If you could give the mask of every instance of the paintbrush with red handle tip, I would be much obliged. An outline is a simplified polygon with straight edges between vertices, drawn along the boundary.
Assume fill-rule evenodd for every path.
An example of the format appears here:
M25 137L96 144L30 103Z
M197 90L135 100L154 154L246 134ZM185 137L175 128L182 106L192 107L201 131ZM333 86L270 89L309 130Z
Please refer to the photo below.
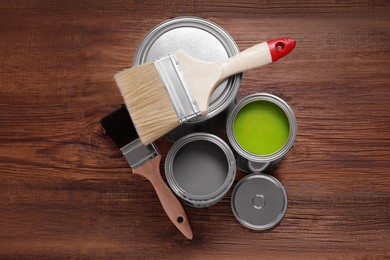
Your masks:
M283 57L293 50L296 44L294 40L287 38L280 38L258 44L224 61L216 62L207 62L194 59L184 51L180 50L159 58L154 61L136 67L125 69L115 74L114 78L120 90L139 136L143 144L149 144L184 122L201 114L207 113L210 96L218 84L228 77L275 61Z

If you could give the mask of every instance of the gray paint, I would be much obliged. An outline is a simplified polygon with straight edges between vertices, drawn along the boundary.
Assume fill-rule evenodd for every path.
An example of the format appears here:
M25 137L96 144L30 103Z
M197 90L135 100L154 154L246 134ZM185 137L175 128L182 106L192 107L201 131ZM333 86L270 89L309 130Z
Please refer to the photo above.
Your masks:
M187 204L194 207L205 207L213 205L223 198L232 185L235 177L236 169L236 163L233 153L228 145L220 138L212 134L199 132L187 135L177 141L168 152L165 162L165 172L168 183L175 194Z
M206 196L211 194L218 190L224 183L226 179L228 171L228 162L225 154L216 144L206 141L198 141L194 142L191 142L187 144L178 151L173 162L173 177L178 185L184 190L190 194L198 196Z

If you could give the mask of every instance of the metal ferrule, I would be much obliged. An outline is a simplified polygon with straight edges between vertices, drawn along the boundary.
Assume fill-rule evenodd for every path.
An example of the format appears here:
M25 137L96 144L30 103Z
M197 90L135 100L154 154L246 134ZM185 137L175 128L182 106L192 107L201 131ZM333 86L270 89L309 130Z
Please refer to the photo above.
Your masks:
M181 48L195 59L212 62L224 60L239 53L239 49L233 38L223 28L211 21L197 17L183 16L164 21L149 31L138 45L133 58L133 66L137 66L152 61L157 58L173 52ZM237 74L227 79L218 85L210 97L209 108L207 112L187 121L169 132L165 138L171 141L175 141L188 134L195 132L207 132L217 134L221 132L225 127L227 116L230 110L234 105L239 90L242 74Z
M158 58L154 62L155 66L164 85L169 95L180 122L181 123L185 122L201 114L201 112L196 102L191 93L185 78L180 69L180 65L174 53Z
M137 139L126 145L120 149L129 164L132 168L136 168L159 154L159 152L156 146L152 143L146 146L142 144L142 143L138 137Z

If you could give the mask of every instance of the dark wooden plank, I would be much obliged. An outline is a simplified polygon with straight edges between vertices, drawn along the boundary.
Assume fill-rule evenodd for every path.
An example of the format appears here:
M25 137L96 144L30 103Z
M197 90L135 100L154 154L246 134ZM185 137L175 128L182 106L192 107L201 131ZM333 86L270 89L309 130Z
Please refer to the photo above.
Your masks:
M304 3L289 1L119 1L2 1L0 11L0 258L157 258L170 259L195 258L228 258L250 259L278 257L301 258L390 258L390 208L390 73L390 4L386 1L308 1ZM282 182L288 192L289 204L285 219L271 231L255 232L242 227L235 219L230 209L231 190L217 205L204 209L185 207L194 232L194 239L188 242L174 227L164 213L149 182L139 176L133 175L120 153L105 135L99 125L100 118L118 107L123 102L112 78L114 72L131 64L136 47L146 33L161 21L181 15L194 15L209 19L219 24L231 34L241 49L271 38L292 37L297 41L297 48L286 58L274 64L246 73L238 97L258 92L268 92L280 96L291 105L298 119L298 134L295 146L272 174ZM161 139L156 142L163 155L163 162L171 144ZM245 174L238 171L235 184Z

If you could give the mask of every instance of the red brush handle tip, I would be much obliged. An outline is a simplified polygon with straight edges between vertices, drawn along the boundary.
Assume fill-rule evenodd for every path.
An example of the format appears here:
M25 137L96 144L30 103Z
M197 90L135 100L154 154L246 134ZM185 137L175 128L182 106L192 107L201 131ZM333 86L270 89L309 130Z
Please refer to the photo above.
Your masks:
M276 39L267 41L273 62L274 62L283 57L289 53L295 48L296 44L296 43L293 39L287 38L278 38L280 39Z

